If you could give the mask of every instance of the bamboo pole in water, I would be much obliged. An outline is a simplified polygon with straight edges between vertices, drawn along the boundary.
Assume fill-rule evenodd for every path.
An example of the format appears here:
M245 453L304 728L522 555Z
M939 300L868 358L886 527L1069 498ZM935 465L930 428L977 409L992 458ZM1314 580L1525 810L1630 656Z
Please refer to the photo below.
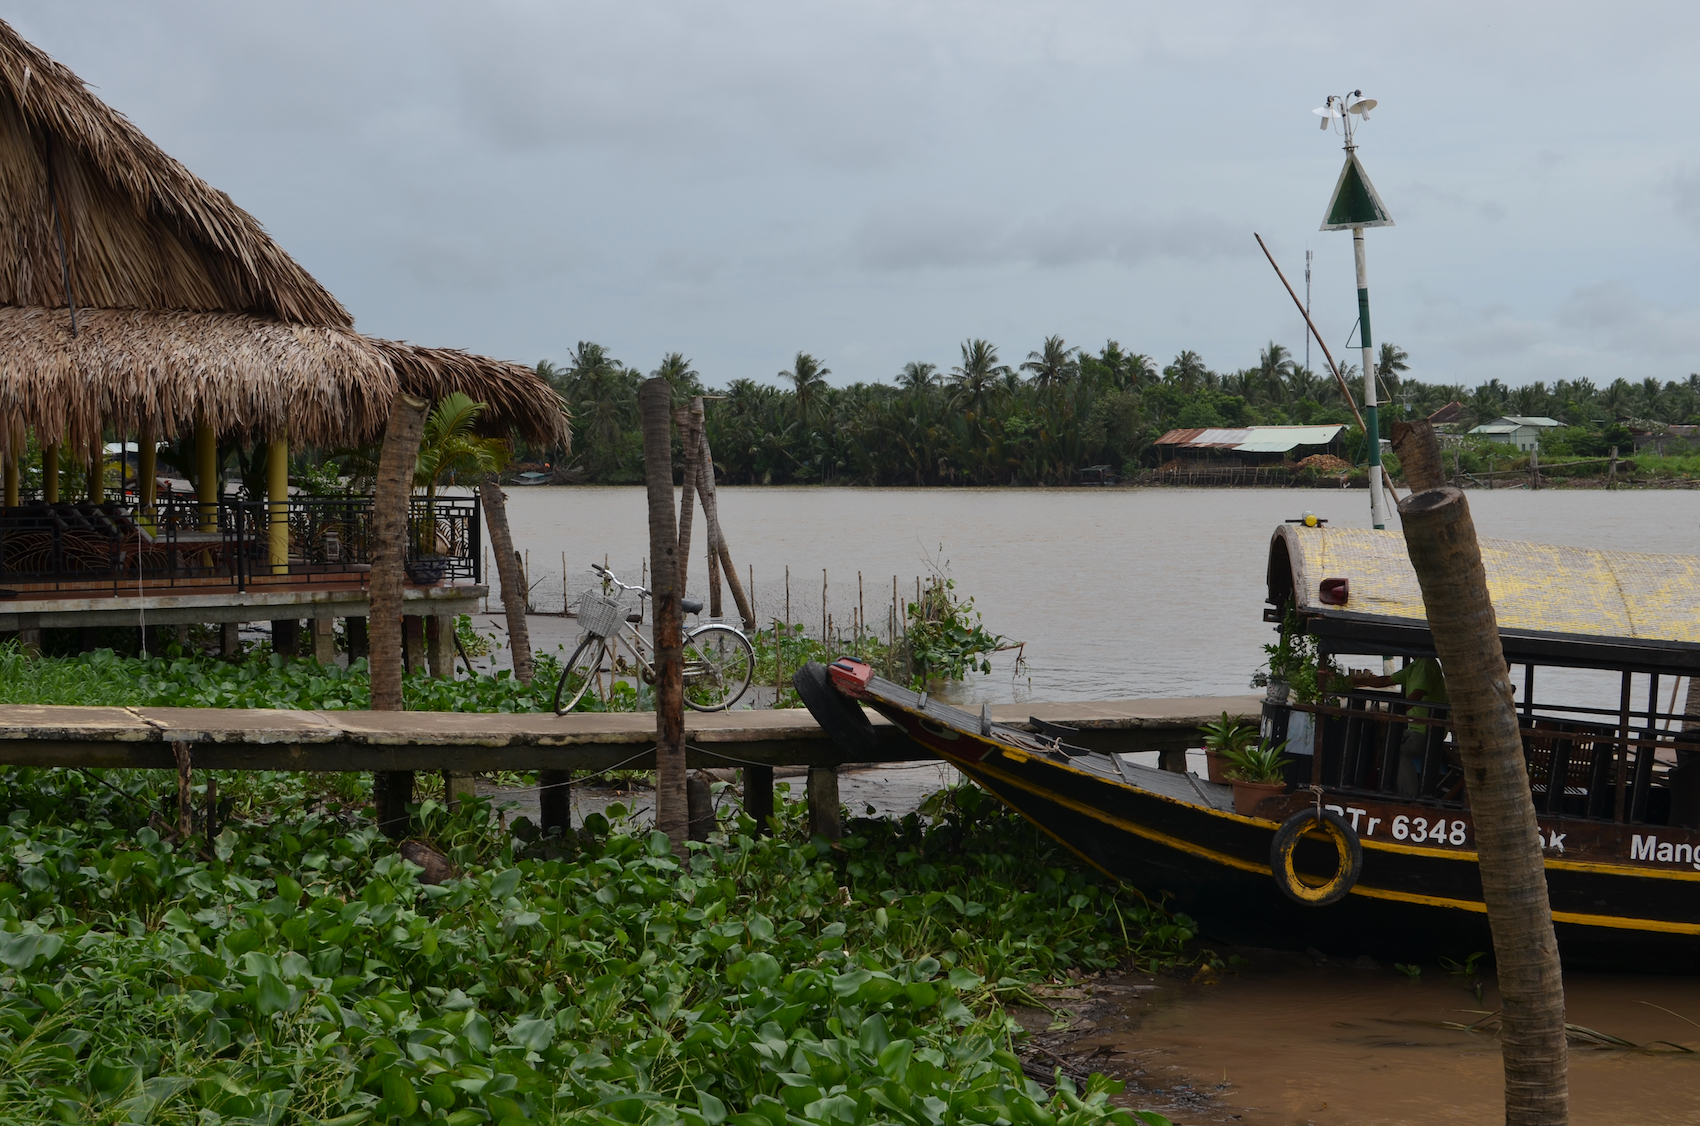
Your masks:
M858 570L858 610L856 627L855 644L857 657L861 657L861 638L863 629L865 625L865 601L862 572Z

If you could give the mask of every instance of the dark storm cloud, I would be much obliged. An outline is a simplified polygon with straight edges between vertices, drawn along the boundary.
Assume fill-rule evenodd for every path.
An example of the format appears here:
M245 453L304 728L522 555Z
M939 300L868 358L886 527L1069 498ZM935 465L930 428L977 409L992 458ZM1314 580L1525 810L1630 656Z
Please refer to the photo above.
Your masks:
M1700 82L1691 63L1700 39L1691 5L1643 3L1632 20L1605 6L1567 3L1360 5L1343 21L1301 4L1131 5L1111 0L1040 3L777 3L318 2L255 4L57 0L14 4L5 18L88 80L170 152L249 209L374 332L532 360L595 338L637 364L684 349L711 380L776 371L798 346L825 356L839 379L886 378L909 358L946 359L963 335L994 335L1014 353L1055 332L1080 341L1111 337L1160 357L1192 347L1221 369L1247 364L1270 338L1299 346L1297 318L1249 238L1258 229L1293 272L1315 250L1315 308L1326 331L1343 336L1355 315L1349 237L1315 231L1342 155L1307 110L1357 84L1384 101L1363 134L1361 155L1400 226L1370 233L1377 332L1448 378L1533 378L1610 362L1681 374L1698 367L1700 180L1689 145ZM1625 111L1626 99L1663 108L1656 114Z

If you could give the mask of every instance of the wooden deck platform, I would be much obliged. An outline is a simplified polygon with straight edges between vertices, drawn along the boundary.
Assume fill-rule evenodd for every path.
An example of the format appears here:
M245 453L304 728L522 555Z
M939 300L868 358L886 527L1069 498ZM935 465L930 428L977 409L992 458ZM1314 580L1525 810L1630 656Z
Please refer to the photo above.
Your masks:
M356 580L288 583L261 581L242 591L230 583L158 585L138 595L131 589L118 594L110 590L20 591L17 598L0 601L0 632L36 629L112 626L164 625L261 621L277 618L337 618L369 616L370 595L363 582ZM403 595L406 612L427 615L475 613L489 590L482 584L423 586L405 585Z
M422 712L302 711L154 708L95 708L0 705L0 765L174 769L173 743L188 743L194 768L236 770L370 771L435 770L458 772L547 769L574 771L652 768L655 727L654 713L576 713L569 716ZM1082 729L1075 741L1098 751L1176 751L1198 745L1198 725L1222 715L1258 716L1262 697L1235 696L1007 705L992 707L994 721L1022 725L1031 717ZM687 713L688 762L695 767L840 766L847 760L804 709ZM906 761L932 757L871 711L872 722L889 738L876 761Z

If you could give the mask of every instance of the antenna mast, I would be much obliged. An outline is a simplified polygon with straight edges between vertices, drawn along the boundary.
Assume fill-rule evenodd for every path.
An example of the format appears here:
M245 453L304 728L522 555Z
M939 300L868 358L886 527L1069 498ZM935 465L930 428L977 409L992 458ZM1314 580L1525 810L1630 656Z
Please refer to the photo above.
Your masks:
M1305 312L1307 327L1310 322L1311 304L1311 266L1314 253L1308 248L1305 253L1305 267L1304 276L1306 293L1305 298ZM1305 365L1308 374L1311 366L1311 356L1310 351L1311 345L1310 332L1304 333L1306 350Z

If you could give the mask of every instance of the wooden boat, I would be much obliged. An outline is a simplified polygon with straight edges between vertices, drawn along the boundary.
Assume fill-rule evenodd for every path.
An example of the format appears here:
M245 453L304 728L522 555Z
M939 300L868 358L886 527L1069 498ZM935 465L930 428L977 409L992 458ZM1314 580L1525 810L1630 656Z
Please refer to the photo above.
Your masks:
M1420 769L1400 794L1395 757L1411 724L1411 702L1395 691L1356 690L1331 679L1320 703L1265 703L1262 724L1267 739L1291 740L1287 784L1244 815L1236 813L1232 786L1069 746L1069 731L1032 720L1027 729L997 724L873 675L867 664L847 659L799 675L798 686L822 726L849 748L871 734L864 703L1103 872L1157 894L1197 921L1206 936L1231 942L1418 961L1491 951L1469 805L1444 707L1427 711ZM1561 956L1568 967L1700 971L1700 731L1658 704L1680 680L1700 671L1700 558L1628 554L1483 540L1484 561L1514 682ZM1317 639L1324 658L1363 654L1378 672L1383 659L1434 656L1417 584L1399 533L1289 527L1278 529L1270 545L1266 621L1294 624ZM1589 669L1615 674L1621 689L1618 709L1588 708L1565 698L1564 679L1538 670ZM1558 698L1535 703L1535 688L1549 680Z

